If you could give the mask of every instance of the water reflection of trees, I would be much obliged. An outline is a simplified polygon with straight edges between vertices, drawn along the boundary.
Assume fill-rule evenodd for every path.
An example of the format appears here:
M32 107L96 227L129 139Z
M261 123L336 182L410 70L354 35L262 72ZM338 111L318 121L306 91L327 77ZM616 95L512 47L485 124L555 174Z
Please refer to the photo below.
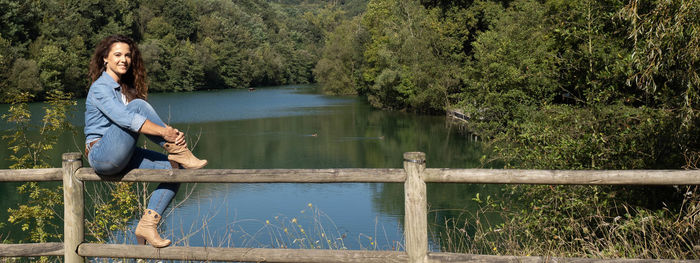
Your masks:
M190 130L195 131L202 130L202 136L195 151L210 160L212 168L347 168L351 167L364 168L400 168L402 164L402 153L409 151L422 151L427 153L429 166L438 167L476 167L481 153L478 145L471 143L465 138L446 129L443 117L433 116L419 116L408 114L373 110L360 103L339 107L350 107L354 109L332 111L331 115L326 108L310 109L322 113L297 116L210 123L191 126Z
M445 230L444 225L448 219L463 219L467 218L470 220L476 219L476 212L480 209L479 204L473 200L478 192L481 197L490 196L493 198L500 198L500 187L496 185L470 184L463 184L429 183L426 190L428 201L428 221L432 234L439 236L443 234ZM372 192L376 194L373 197L373 202L376 210L389 215L399 215L397 218L401 226L404 222L404 185L397 183L389 183L383 184L371 185ZM467 229L468 233L473 233L475 229ZM499 219L493 218L490 220L497 220Z
M467 138L455 132L456 127L445 127L444 119L435 122L435 117L429 116L412 116L408 118L400 118L401 113L388 113L395 116L386 117L387 112L377 112L369 114L370 123L380 126L382 131L392 135L387 143L381 146L385 147L379 152L389 152L400 154L406 151L424 151L427 156L427 168L474 168L479 166L479 159L483 154L479 144L473 142L469 142ZM427 184L427 190L429 216L428 223L438 227L431 228L438 237L446 229L442 227L447 219L469 217L479 209L479 204L472 200L478 192L482 196L491 195L497 199L500 191L498 186L488 185L462 184ZM392 215L399 215L399 224L403 224L404 204L404 184L382 184L371 186L374 194L373 201L376 210Z

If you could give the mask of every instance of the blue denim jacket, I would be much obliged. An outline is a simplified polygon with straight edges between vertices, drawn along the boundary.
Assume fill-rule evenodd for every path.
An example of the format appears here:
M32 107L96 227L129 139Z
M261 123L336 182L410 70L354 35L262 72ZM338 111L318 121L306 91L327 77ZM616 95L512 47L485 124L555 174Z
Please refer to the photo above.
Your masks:
M101 76L90 86L86 101L85 122L84 132L86 136L86 144L100 138L104 135L108 128L114 125L136 132L139 130L146 120L145 116L129 111L121 100L121 89L119 84L109 75L104 71Z

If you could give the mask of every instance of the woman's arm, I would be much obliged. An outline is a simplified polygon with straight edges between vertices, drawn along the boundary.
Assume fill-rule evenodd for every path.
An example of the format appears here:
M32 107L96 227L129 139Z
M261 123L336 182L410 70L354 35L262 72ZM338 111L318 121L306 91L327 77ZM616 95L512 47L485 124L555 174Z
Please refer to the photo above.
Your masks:
M98 79L90 88L87 100L91 100L91 103L105 116L111 121L123 128L136 132L142 127L146 117L140 114L127 110L125 105L115 96L116 92L113 87L101 82Z
M93 103L98 109L103 114L109 119L119 126L133 131L150 135L160 136L168 142L175 143L178 145L186 145L184 133L183 133L169 126L163 127L147 120L145 116L127 110L125 105L114 96L114 89L105 84L92 83L87 100L93 99Z
M186 144L184 134L178 130L169 126L163 127L158 125L154 123L149 120L146 120L137 132L149 135L154 135L163 137L167 141L178 145L182 145Z

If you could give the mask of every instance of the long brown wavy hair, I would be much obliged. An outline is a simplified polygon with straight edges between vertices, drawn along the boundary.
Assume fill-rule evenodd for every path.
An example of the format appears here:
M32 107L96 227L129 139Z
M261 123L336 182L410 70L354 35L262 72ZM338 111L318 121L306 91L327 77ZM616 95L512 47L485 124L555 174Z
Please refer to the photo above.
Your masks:
M120 77L120 83L123 92L129 101L137 98L145 100L147 98L148 88L146 72L145 66L143 62L141 54L133 40L127 36L119 35L112 35L105 38L97 45L94 53L90 61L89 68L89 73L90 83L96 81L106 69L104 58L107 58L112 45L115 43L125 43L129 45L131 56L131 64L127 72Z

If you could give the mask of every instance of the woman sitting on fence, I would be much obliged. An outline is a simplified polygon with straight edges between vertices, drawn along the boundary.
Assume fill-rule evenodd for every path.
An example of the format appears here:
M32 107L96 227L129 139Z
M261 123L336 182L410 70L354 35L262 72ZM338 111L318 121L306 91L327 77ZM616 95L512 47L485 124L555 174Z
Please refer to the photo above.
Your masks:
M105 37L97 46L89 66L89 75L91 83L86 101L85 123L86 145L86 153L88 161L98 174L109 175L123 173L132 169L177 169L181 166L187 169L197 169L205 166L208 161L197 159L187 147L184 133L165 124L146 100L147 94L146 71L139 50L132 39L119 35ZM147 241L155 247L164 247L170 245L171 241L161 238L156 229L161 216L179 188L178 183L161 183L152 194L148 206L138 224L134 234L142 245ZM136 147L136 143L140 133L145 134L148 139L165 148L169 155Z

